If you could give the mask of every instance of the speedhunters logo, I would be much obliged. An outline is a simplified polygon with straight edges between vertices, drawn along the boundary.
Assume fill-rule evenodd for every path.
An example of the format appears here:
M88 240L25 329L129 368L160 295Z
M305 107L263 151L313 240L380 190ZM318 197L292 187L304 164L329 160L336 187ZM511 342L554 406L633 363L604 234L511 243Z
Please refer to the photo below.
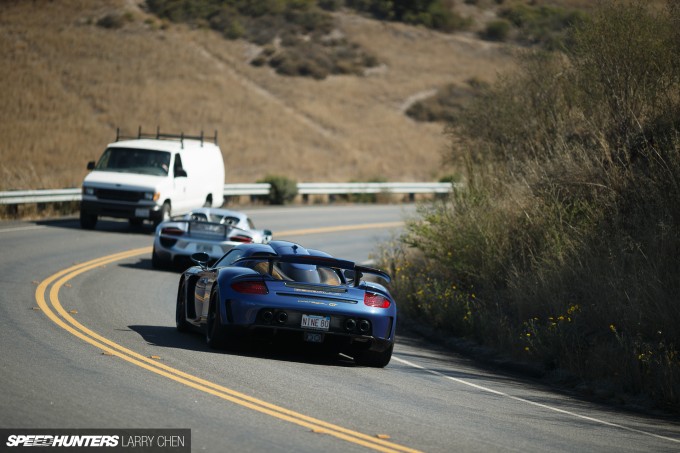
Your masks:
M0 451L21 451L35 447L39 447L41 451L83 451L104 450L108 452L158 452L191 453L191 431L187 429L120 429L116 430L94 429L89 430L83 429L37 429L33 430L25 429L0 429Z
M60 435L56 436L50 435L37 435L10 435L7 440L6 447L115 447L119 445L119 436L71 435Z

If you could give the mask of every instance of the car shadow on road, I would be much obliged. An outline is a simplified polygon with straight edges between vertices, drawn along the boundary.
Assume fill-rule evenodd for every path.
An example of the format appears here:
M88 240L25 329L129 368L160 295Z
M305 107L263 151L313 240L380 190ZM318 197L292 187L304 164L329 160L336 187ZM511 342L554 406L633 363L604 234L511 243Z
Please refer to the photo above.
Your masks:
M127 327L136 332L148 343L155 346L166 348L180 349L209 354L229 355L258 358L270 360L302 363L316 365L344 367L352 367L356 366L352 359L342 354L335 353L310 345L284 342L244 339L239 339L237 344L230 345L220 350L212 349L206 344L204 335L199 331L179 333L175 327L140 325L131 325Z
M150 257L147 258L140 258L134 262L123 262L118 264L118 266L131 269L140 270L159 272L164 272L174 274L178 276L185 270L190 266L183 267L178 265L176 266L171 266L169 265L162 268L157 268L152 266L152 261Z
M131 225L127 220L105 219L100 219L97 223L95 230L84 230L82 231L92 232L126 233L143 235L148 236L154 234L155 230L154 226L150 223L145 223L141 225ZM66 218L39 220L32 222L36 225L54 228L58 228L78 230L82 229L78 218L73 218L70 217Z

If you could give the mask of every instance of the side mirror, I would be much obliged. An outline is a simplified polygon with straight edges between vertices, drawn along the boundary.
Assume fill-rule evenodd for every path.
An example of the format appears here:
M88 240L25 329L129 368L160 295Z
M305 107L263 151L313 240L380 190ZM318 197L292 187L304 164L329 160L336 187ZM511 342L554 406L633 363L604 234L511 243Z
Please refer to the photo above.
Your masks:
M175 177L186 177L188 176L186 170L185 170L182 168L179 168L175 169Z
M207 268L207 265L210 260L210 256L207 253L203 252L199 252L191 255L191 260L202 268L204 269Z
M272 240L273 234L271 230L265 229L263 232L264 239L264 243L268 243Z
M87 169L89 170L93 170L95 167L95 161L89 161L87 164Z

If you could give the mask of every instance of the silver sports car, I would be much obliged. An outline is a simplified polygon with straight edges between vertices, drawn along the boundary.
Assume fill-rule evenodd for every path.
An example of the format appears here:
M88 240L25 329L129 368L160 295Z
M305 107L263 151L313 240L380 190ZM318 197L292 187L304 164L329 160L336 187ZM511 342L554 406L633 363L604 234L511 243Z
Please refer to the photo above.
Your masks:
M156 228L152 256L152 267L157 268L163 268L172 266L187 267L192 264L190 260L191 255L198 252L207 253L211 261L215 261L221 257L235 245L243 243L269 243L272 239L272 232L268 230L260 230L256 229L251 219L244 213L225 209L213 208L201 208L192 211L183 216L160 223Z

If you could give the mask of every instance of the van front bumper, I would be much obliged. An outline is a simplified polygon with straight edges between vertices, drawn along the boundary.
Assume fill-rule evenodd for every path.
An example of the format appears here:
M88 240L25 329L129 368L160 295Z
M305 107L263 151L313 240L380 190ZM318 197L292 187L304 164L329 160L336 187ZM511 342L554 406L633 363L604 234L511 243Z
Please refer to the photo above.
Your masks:
M150 220L155 222L162 220L162 213L161 206L154 204L145 205L137 204L131 204L111 202L94 201L82 199L81 204L81 212L88 215L92 215L117 218Z

